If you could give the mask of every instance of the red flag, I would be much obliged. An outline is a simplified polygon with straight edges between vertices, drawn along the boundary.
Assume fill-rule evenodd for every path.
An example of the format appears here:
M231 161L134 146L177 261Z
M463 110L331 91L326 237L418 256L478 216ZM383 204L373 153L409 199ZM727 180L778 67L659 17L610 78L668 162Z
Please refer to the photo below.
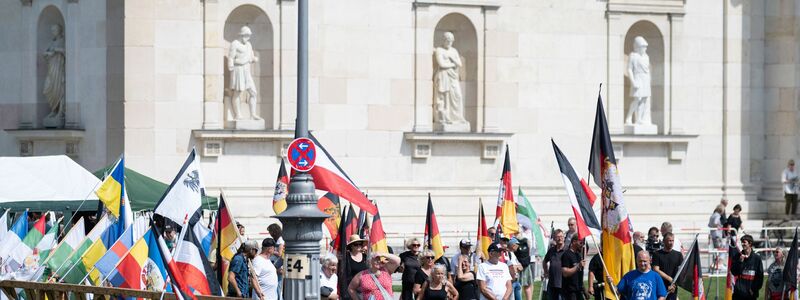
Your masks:
M285 164L283 159L281 159L281 164L278 172L274 194L272 204L273 210L275 214L279 214L283 212L287 208L286 199L288 194L288 190L289 178L286 171Z
M516 204L514 198L511 177L511 170L510 155L508 145L506 145L506 150L503 170L502 172L496 211L496 221L505 236L512 236L519 232L519 224L517 219Z
M587 194L582 183L574 169L565 156L553 140L551 139L552 144L556 158L567 193L569 199L575 216L578 229L578 236L580 240L592 234L592 231L599 233L602 228L596 217L591 205L590 198Z
M324 155L318 155L314 167L308 173L313 177L316 189L328 191L341 197L369 213L374 215L378 210L359 189L317 139L313 135L309 134L309 138L313 140L317 147L321 150Z
M430 193L428 195L428 203L426 217L426 221L424 233L424 237L425 243L427 248L433 251L435 255L435 260L438 260L444 253L444 251L435 214L433 208Z

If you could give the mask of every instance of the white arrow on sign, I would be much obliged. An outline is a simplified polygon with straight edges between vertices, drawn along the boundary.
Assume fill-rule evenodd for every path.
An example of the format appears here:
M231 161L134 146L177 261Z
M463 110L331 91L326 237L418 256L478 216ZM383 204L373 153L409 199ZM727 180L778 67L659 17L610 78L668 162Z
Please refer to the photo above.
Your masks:
M306 166L308 165L308 161L306 160L300 160L298 163L298 165L302 166Z
M309 145L305 143L301 143L298 145L298 149L299 148L302 150L304 150L309 147Z

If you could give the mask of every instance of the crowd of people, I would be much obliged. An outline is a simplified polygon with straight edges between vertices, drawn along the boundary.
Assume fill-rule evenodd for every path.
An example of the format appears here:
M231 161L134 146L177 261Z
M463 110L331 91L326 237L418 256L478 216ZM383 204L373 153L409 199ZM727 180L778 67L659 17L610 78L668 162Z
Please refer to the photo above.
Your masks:
M632 238L636 268L626 274L618 281L609 281L599 254L589 257L585 241L579 238L575 218L569 218L567 231L553 228L547 252L542 258L531 256L530 241L522 236L505 236L490 227L489 236L492 241L488 248L488 258L479 257L472 241L463 238L458 245L458 251L451 257L436 257L433 251L426 249L423 242L416 238L407 239L404 245L406 250L397 256L386 253L368 253L366 241L354 234L347 246L348 254L345 258L330 256L323 259L321 275L323 294L328 299L393 299L391 276L393 272L402 273L399 299L480 299L513 300L549 299L553 300L604 299L608 282L614 282L613 290L625 299L660 300L678 299L676 277L689 249L674 236L672 223L665 222L659 227L650 227L646 236L643 232L632 232ZM725 239L724 244L740 242L741 250L731 256L730 273L737 278L733 291L733 299L757 299L765 278L761 257L753 249L753 237L747 234L737 238L736 232L741 229L741 207L736 205L731 215L724 214L727 201L723 199L711 219L726 224L718 227L720 240ZM775 262L766 269L768 275L765 299L780 299L783 288L782 274L784 250L776 249ZM347 291L337 291L337 262L347 258L346 283ZM534 277L542 279L542 289L535 294L533 289ZM539 262L542 272L536 275ZM588 285L584 281L584 274L588 275Z
M419 238L405 239L405 250L398 255L369 251L368 241L357 234L349 237L346 247L346 255L338 257L330 253L320 259L320 293L323 299L394 299L391 274L400 273L400 299L463 299L530 300L535 298L556 300L591 299L605 299L608 281L600 255L589 258L585 241L579 238L576 218L570 218L567 223L567 230L553 229L550 235L548 249L543 257L533 256L530 246L534 243L521 235L508 237L489 227L488 234L492 242L488 247L488 257L480 257L471 240L462 238L454 255L437 257ZM669 300L677 298L676 276L688 250L674 234L672 223L665 222L659 227L650 227L646 234L636 231L632 236L636 268L614 283L614 290L624 298L635 299ZM260 248L257 242L244 240L240 250L230 263L227 296L263 299L281 299L283 241L280 226L274 224L269 227L270 237L262 240ZM731 257L730 271L737 278L732 299L756 299L765 280L761 257L753 249L753 236L744 235L737 239L737 233L742 230L741 205L735 205L731 214L726 215L727 199L723 198L713 212L709 220L710 240L716 248L722 249L732 242L740 241L741 250ZM780 299L783 291L782 270L786 250L775 249L775 262L766 269L767 274L766 299ZM542 280L542 289L534 294L534 278ZM174 238L174 231L167 230L166 234ZM244 227L237 223L243 237ZM588 275L588 283L584 284L584 274Z

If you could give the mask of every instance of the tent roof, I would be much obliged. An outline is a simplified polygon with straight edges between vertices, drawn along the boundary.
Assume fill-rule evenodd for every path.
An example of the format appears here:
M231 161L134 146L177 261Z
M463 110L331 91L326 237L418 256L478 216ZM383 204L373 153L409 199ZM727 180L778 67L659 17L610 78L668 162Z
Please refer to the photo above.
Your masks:
M0 157L0 207L16 210L29 209L34 211L57 210L76 210L79 206L81 211L91 211L97 209L98 197L92 192L100 181L95 176L67 156L60 155L56 156L10 157Z
M125 185L130 202L132 211L153 210L163 194L167 190L168 185L126 167L125 170ZM202 201L202 209L217 209L217 198L213 197L205 196ZM112 164L94 172L94 176L98 178L103 178L106 173L115 165Z

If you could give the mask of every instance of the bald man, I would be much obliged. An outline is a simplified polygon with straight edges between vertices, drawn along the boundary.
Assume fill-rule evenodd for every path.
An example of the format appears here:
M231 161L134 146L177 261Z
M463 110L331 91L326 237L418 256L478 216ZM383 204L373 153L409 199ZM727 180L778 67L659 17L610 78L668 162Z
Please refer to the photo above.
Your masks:
M633 300L664 300L667 294L666 288L661 278L656 272L651 270L650 259L650 254L646 251L640 251L637 256L637 269L631 271L624 275L617 286L618 290L625 298Z

